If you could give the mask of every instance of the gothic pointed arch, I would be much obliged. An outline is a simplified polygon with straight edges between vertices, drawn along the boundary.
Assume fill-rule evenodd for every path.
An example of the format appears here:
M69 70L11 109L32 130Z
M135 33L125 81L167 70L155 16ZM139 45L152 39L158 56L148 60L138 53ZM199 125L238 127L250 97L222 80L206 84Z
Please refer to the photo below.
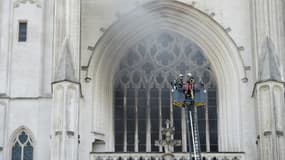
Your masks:
M144 38L163 30L171 31L184 36L197 44L204 52L212 67L213 73L216 77L217 89L219 93L218 98L218 109L219 151L234 152L242 151L242 135L241 98L240 94L242 89L245 85L241 80L247 76L244 70L244 65L237 47L235 43L220 25L209 16L194 8L186 4L180 2L169 0L164 1L154 1L146 4L138 8L129 14L128 13L110 27L96 44L89 63L89 69L87 74L92 80L93 103L94 111L101 110L93 113L93 121L100 121L110 127L107 129L98 130L110 138L106 144L107 151L114 151L114 139L111 138L114 132L113 115L113 90L114 86L112 85L115 80L116 72L121 60L127 52L128 48ZM106 118L98 119L103 113ZM93 129L98 129L94 125ZM237 125L232 125L233 122Z
M217 98L216 78L211 68L210 62L204 55L203 50L189 39L184 36L168 30L164 30L146 37L135 44L128 49L118 66L114 80L114 97L115 148L115 152L162 152L162 147L154 144L156 140L163 139L161 134L163 125L167 119L175 128L175 134L174 138L182 140L181 146L175 146L173 151L178 152L187 152L186 124L185 113L183 109L172 106L171 84L175 78L180 74L186 75L188 73L192 73L196 82L203 82L207 90L207 106L197 108L199 122L199 126L201 141L201 150L209 152L218 152L217 135L217 119L216 96ZM210 125L211 130L205 128Z
M34 159L34 155L35 139L31 131L31 130L24 126L21 126L12 133L10 140L10 152L9 156L11 160L32 160Z

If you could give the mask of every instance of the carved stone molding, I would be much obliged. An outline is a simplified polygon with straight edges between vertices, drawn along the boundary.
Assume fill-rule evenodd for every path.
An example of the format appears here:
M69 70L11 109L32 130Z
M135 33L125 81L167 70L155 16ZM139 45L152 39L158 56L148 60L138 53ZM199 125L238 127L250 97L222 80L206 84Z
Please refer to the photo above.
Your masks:
M240 93L243 89L244 85L240 83L243 78L247 77L244 69L244 65L238 50L235 44L222 27L206 15L191 7L175 1L154 1L143 6L144 12L143 16L140 12L134 12L126 16L121 17L119 21L111 26L104 34L96 45L91 58L87 76L92 78L94 98L93 103L93 107L102 106L108 106L108 109L103 108L111 111L113 103L106 95L111 95L113 89L109 82L114 78L121 60L127 53L129 47L137 42L147 35L152 35L158 31L163 30L172 31L182 35L197 43L208 59L216 76L218 91L219 89L219 116L218 125L220 134L218 139L219 151L238 152L243 150L242 141L243 133L242 129L243 121L241 118L241 104ZM112 127L112 122L105 122L103 123L111 123L107 125ZM107 133L111 133L112 129L111 127ZM160 60L156 63L163 65ZM94 115L94 122L98 120ZM105 144L112 144L111 140ZM108 116L109 114L106 110L105 114ZM138 15L143 18L138 19ZM98 127L94 124L93 128ZM157 15L154 19L153 15Z
M18 8L21 4L25 4L29 2L30 4L34 4L37 6L35 7L42 8L41 2L38 0L16 0L14 3L14 8Z

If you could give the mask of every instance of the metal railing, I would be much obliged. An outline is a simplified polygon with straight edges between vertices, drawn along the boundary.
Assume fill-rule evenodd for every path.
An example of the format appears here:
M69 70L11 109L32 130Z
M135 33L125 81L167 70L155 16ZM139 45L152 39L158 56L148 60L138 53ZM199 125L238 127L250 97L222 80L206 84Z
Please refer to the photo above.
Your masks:
M89 159L94 160L163 160L162 155L164 154L162 153L92 153L90 154L91 158ZM201 154L202 160L244 160L244 153L224 153L220 152L218 153L203 153ZM173 153L174 157L174 160L189 160L189 153Z

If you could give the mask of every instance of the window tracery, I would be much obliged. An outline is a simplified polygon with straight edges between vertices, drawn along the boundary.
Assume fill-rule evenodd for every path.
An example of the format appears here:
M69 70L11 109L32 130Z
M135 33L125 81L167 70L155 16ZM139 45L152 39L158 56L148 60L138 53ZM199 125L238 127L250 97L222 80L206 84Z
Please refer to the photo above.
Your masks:
M198 46L190 40L176 33L167 31L162 31L160 33L148 36L133 46L129 48L128 53L123 57L115 77L115 131L115 151L132 152L161 152L162 148L156 147L153 143L161 137L160 130L165 119L171 119L176 129L175 139L181 139L186 141L185 125L181 109L173 108L170 89L171 83L180 73L184 74L191 72L196 81L203 81L209 90L209 102L207 108L211 113L206 115L206 111L202 108L198 110L199 123L201 127L201 142L202 150L206 151L207 145L211 147L213 151L217 150L216 91L216 83L214 75L211 69L210 63L203 53L199 46ZM188 150L185 142L182 147L175 147L173 150L179 152ZM211 124L211 132L205 130L206 123ZM211 135L209 140L206 141L206 134Z
M33 142L30 136L26 131L22 130L21 130L14 139L13 141L12 152L11 154L12 160L33 160L33 153L34 149L33 146Z

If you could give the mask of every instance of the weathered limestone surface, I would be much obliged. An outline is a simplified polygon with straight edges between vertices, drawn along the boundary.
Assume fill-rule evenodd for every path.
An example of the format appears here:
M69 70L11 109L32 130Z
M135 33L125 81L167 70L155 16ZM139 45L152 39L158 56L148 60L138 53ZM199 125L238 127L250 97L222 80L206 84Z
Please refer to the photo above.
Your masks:
M55 14L54 49L54 73L52 86L53 90L53 101L52 114L51 143L52 143L50 160L78 160L79 130L79 107L80 95L79 72L79 53L80 13L80 0L60 0L55 2Z
M10 140L15 130L21 126L25 126L35 135L36 147L34 159L74 160L77 156L84 160L90 158L90 151L106 152L114 150L113 101L112 79L116 65L125 52L121 51L153 29L157 29L159 25L189 37L200 45L207 54L215 67L215 73L219 80L219 117L219 140L220 151L231 152L245 152L244 157L250 160L284 160L284 85L284 63L285 57L284 46L284 2L280 0L195 0L177 0L177 4L166 7L157 6L153 8L153 12L148 12L144 6L151 0L21 0L0 0L0 160L10 160L11 144ZM28 43L17 43L19 20L28 20ZM151 13L160 13L167 15L168 19L153 18ZM242 82L243 69L242 64L246 69L247 83ZM89 62L94 63L89 65L89 73L84 70L80 70L81 66L88 66ZM97 45L95 57L91 58L92 48ZM252 88L257 81L254 93L255 98L251 98ZM92 75L89 84L84 80L88 75ZM110 31L109 27L119 23L120 27L114 28ZM259 158L256 149L256 140L258 140ZM179 16L187 10L189 16ZM160 2L173 4L173 2L164 0ZM78 147L78 136L80 131L80 144ZM198 11L188 10L189 6ZM207 24L207 28L197 24ZM82 98L79 97L82 85ZM217 33L216 37L209 33ZM138 14L134 19L133 14Z
M77 160L78 156L78 146L79 142L78 137L79 133L78 129L79 99L80 95L79 94L79 85L75 83L63 81L63 82L53 84L53 101L52 116L51 114L52 119L51 148L51 153L50 160Z
M284 125L285 127L285 122L284 116L285 118L284 95L284 84L279 82L273 81L269 81L256 84L256 94L255 94L257 106L256 105L258 129L257 134L257 143L259 150L259 160L281 160L285 158L285 139L284 134L285 130Z
M285 125L284 118L285 113L284 100L284 77L283 72L284 62L281 63L284 52L284 19L283 15L284 9L284 5L282 0L254 0L252 3L252 17L253 21L252 24L253 42L255 60L254 64L256 73L256 81L254 94L256 102L256 115L257 133L258 159L263 160L281 160L285 158L285 144L284 129Z

